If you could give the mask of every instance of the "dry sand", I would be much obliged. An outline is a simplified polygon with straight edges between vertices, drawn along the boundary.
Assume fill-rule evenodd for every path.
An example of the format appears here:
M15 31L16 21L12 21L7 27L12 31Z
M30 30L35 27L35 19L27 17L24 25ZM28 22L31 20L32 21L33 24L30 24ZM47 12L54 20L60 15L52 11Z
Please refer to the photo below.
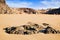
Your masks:
M24 24L28 23L26 22L31 22L40 24L43 23L47 23L51 25L51 27L52 27L57 30L60 30L60 15L51 15L39 14L40 15L36 14L38 15L33 14L27 15L29 14L0 14L0 40L60 40L60 34L44 34L40 33L40 34L26 35L20 35L8 34L4 32L3 28L10 26L18 26Z

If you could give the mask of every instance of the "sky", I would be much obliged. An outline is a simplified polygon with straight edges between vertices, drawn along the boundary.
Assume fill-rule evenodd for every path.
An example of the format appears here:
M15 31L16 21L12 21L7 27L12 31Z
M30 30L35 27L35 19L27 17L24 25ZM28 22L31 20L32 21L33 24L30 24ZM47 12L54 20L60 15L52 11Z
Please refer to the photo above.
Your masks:
M30 8L37 9L41 9L54 8L59 8L60 6L60 0L6 0L6 2L10 8L11 7L15 8L13 7L18 8L23 8L21 7Z

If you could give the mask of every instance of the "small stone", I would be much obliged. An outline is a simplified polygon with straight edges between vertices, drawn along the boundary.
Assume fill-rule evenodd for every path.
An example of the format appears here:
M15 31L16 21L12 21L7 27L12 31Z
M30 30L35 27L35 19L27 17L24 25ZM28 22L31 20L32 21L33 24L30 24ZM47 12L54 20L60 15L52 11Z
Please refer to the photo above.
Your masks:
M44 23L43 24L44 26L48 26L50 24Z

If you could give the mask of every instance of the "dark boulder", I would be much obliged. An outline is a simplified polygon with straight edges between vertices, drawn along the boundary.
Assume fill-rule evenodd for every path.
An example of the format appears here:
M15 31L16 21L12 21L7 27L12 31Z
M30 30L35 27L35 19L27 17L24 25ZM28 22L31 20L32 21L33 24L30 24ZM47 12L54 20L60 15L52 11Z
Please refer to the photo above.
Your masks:
M44 33L45 34L51 34L49 33L53 34L57 34L59 32L57 31L51 27L50 28L49 26L39 31L40 32Z
M5 32L9 34L12 34L16 29L16 27L10 27L12 28L6 27L8 28L4 28Z

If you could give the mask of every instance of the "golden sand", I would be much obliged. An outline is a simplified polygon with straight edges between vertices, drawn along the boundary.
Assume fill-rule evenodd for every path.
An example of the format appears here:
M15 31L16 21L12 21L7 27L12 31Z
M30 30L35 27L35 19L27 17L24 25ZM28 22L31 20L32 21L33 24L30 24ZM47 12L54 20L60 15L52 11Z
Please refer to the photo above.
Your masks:
M39 14L40 15L36 14L37 15L33 14L29 14L31 15L25 14L0 14L0 40L60 40L60 34L44 34L40 33L40 34L26 35L20 35L8 34L4 32L3 28L10 26L17 26L25 24L28 22L39 23L37 24L46 23L51 24L49 25L57 30L60 30L60 15L51 15Z

